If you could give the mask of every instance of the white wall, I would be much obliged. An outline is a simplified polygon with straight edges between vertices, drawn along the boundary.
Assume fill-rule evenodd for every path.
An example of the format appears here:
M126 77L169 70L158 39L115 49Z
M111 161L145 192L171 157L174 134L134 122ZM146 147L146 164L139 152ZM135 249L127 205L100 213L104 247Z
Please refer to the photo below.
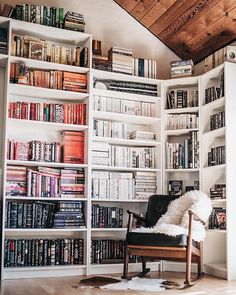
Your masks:
M49 0L51 1L43 0L33 0L29 1L25 0L11 0L10 2L5 0L0 0L1 4L7 3L12 5L24 3L53 6L59 7L63 7L65 12L70 10L84 14L86 23L86 32L92 33L94 39L102 40L103 53L105 56L112 45L129 48L133 48L133 53L134 57L152 58L157 60L158 64L158 78L170 78L170 60L180 59L160 41L151 33L140 24L116 3L112 0Z

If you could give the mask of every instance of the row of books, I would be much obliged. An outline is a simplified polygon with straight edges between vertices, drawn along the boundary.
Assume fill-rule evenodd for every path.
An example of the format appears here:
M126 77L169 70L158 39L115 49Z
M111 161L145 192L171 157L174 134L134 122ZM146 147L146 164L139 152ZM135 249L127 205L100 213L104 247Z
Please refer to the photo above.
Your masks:
M198 105L198 90L196 89L187 89L189 90L181 89L173 89L169 91L168 91L166 95L167 97L167 109L183 108L192 107L197 107Z
M114 146L110 146L106 143L97 142L96 146L93 146L92 151L92 162L94 165L109 166L122 167L145 168L155 168L155 148L151 147L132 147Z
M185 139L183 143L167 143L167 153L166 151L167 159L167 169L176 169L195 168L199 168L199 135L198 131L194 131L190 133L190 137L187 139Z
M220 98L224 96L224 73L223 71L220 77L220 81L219 86L211 86L205 89L205 104L207 104Z
M91 211L91 227L94 228L122 228L123 226L123 210L122 208L112 207L101 206L96 204L92 204Z
M10 201L6 203L5 211L6 215L5 227L8 228L72 228L78 228L85 227L84 212L83 202L79 201L78 202L68 201L59 201L58 203L52 202L38 201L16 202L10 202Z
M61 158L61 148L59 143L55 142L50 142L40 141L34 140L26 143L22 142L15 141L14 139L8 139L7 144L7 159L9 160L28 161L49 162L56 163L60 162Z
M226 229L226 222L227 216L226 209L221 207L216 207L215 209L214 207L209 218L208 227L210 229L222 229L222 230Z
M31 201L29 202L6 202L5 213L6 218L5 225L6 228L53 228L54 214L56 209L56 205L55 203L35 201Z
M40 5L27 4L17 5L16 4L15 9L12 5L4 4L4 6L1 10L1 15L7 17L11 17L20 20L28 22L40 24L53 27L62 28L75 31L84 32L85 30L85 24L84 17L82 14L70 11L69 11L64 15L64 8L58 8L54 6L52 7Z
M208 153L208 166L213 166L218 165L225 164L226 157L225 152L225 146L223 145L221 146L213 147Z
M111 69L111 65L109 61L107 56L103 56L95 55L93 53L92 60L92 66L95 70L96 69L104 71L109 71L110 73Z
M67 168L61 169L57 169L45 167L38 167L35 170L28 168L20 166L7 166L6 185L5 183L6 193L7 196L17 196L32 197L39 198L37 197L52 198L84 198L84 190L85 174L83 168L71 169Z
M25 63L21 62L16 63L11 63L10 72L10 82L13 83L22 84L31 86L47 88L61 90L79 92L87 92L87 75L79 73L69 72L54 70L48 70L36 69L27 67Z
M80 201L76 202L70 201L59 201L58 204L58 211L55 213L54 218L53 227L56 228L83 228L85 227L84 208L84 202Z
M94 82L94 87L100 89L105 89L114 91L131 93L149 96L158 96L158 88L156 84L145 83L133 82L117 80L101 79L96 79Z
M169 195L182 195L184 193L183 188L183 181L181 180L169 180L168 183L168 191ZM191 191L194 190L199 190L199 181L194 181L193 185L186 185L185 188L185 192Z
M7 267L47 266L64 265L83 264L84 250L84 240L82 239L60 238L62 239L6 239L4 243L4 266Z
M123 172L116 173L118 172L93 171L92 176L92 198L95 199L131 200L134 199L148 199L150 195L155 194L157 189L156 174L152 172L137 172L133 173Z
M147 78L151 78L156 79L157 77L157 61L152 59L134 58L133 59L133 75Z
M3 28L0 28L0 54L7 54L7 39L8 33L7 35L7 30Z
M229 54L231 49L234 49L235 46L227 46L225 47L220 49L214 52L208 56L204 59L205 72L206 72L214 68L223 63L227 60L228 60Z
M154 117L155 115L155 103L149 102L139 101L129 100L117 98L102 96L98 95L94 95L93 106L94 110L98 111L109 112L123 113L124 114L141 116Z
M119 263L123 263L124 257L124 251L125 241L121 240L101 239L93 239L91 245L91 263L94 264L100 264Z
M210 189L210 198L213 199L226 199L226 184L214 184Z
M7 153L7 159L11 160L30 161L58 163L59 162L73 164L84 164L84 132L80 131L61 131L61 145L56 142L46 143L45 141L33 140L28 143L18 142L14 140L8 140Z
M225 125L225 113L226 112L222 111L220 112L219 112L210 116L210 130L213 130L224 127Z
M181 114L167 115L167 128L168 130L187 129L198 128L199 124L199 118L197 114L190 114L185 113L187 114Z
M155 138L155 134L154 132L144 131L136 130L138 131L128 131L129 125L125 123L121 122L110 121L104 120L94 120L93 125L93 134L94 136L103 137L118 138L125 139L131 139L154 140Z
M50 41L39 38L33 36L12 34L11 45L11 55L21 57L39 60L50 62L77 66L84 67L88 67L88 63L85 61L88 61L88 47L80 48L82 47L72 47L56 45L56 44Z
M61 104L53 103L37 103L21 101L16 101L14 102L9 102L8 109L8 118L20 119L27 120L31 120L47 122L62 123L66 124L85 125L86 123L86 104L81 103L77 104L69 104L65 103Z
M171 78L189 77L193 75L194 73L194 65L192 60L180 60L178 61L172 61L171 64Z
M114 72L127 74L132 75L133 64L132 51L133 50L129 49L118 47L113 46L108 52L108 59L111 65L111 70Z

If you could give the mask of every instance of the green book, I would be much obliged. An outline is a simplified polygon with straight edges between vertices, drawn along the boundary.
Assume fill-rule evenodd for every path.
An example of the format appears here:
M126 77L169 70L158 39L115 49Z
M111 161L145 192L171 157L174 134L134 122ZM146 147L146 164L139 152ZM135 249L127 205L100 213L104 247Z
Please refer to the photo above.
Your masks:
M62 28L63 28L64 14L64 8L59 8L59 27Z

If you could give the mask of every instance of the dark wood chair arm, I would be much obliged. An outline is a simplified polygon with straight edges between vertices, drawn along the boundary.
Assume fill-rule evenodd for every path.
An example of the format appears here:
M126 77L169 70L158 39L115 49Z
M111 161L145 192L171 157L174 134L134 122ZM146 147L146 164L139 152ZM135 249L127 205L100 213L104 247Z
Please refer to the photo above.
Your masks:
M192 215L193 219L193 220L198 221L200 221L204 226L205 224L205 223L196 213L191 210L188 211L189 215Z
M131 211L132 210L127 210L127 212L129 215L128 221L127 232L129 232L131 228L132 224L132 222L133 216L136 220L137 218L137 221L145 224L146 223L146 219L142 216L141 215Z

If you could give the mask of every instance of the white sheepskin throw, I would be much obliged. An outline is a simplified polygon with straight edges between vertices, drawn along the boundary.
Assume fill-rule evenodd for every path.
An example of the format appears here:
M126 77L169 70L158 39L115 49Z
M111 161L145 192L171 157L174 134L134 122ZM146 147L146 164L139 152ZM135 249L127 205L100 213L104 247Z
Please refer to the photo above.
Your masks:
M177 199L172 201L169 205L166 213L157 221L156 225L152 228L140 228L133 231L143 232L160 233L166 234L172 236L182 235L183 234L188 235L188 231L189 217L188 210L192 209L191 210L198 215L200 219L206 222L208 219L212 210L212 206L210 198L207 195L200 191L194 190L187 193ZM201 222L193 220L192 225L192 237L194 240L199 242L204 240L206 235L205 230L205 226Z

